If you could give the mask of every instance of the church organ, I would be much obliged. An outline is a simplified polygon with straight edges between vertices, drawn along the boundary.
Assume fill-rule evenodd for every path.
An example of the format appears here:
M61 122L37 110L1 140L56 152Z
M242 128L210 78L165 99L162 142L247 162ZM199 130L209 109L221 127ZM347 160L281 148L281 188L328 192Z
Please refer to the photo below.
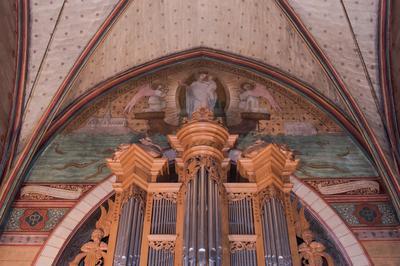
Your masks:
M135 144L121 146L112 159L108 159L108 164L118 179L114 182L115 198L111 216L107 253L104 259L105 265L258 265L301 265L296 236L295 222L290 196L292 186L288 178L296 169L298 162L289 150L276 144L256 143L243 153L240 159L236 162L237 170L249 182L239 183L228 182L228 175L231 163L227 153L235 143L237 136L229 134L228 130L214 118L212 113L206 109L200 109L185 123L176 134L168 136L170 144L177 153L175 160L175 168L179 178L178 182L165 183L157 182L157 178L168 173L168 159L147 151L148 147Z

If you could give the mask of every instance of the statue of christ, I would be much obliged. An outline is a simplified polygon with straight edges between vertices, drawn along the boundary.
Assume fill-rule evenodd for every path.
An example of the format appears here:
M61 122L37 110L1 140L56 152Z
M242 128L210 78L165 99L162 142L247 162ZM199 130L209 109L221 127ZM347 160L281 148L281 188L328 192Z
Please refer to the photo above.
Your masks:
M212 76L202 72L203 73L199 73L198 78L188 86L186 84L186 112L189 118L192 116L192 113L202 107L209 109L210 111L214 111L214 108L217 100L217 96L216 92L217 86Z

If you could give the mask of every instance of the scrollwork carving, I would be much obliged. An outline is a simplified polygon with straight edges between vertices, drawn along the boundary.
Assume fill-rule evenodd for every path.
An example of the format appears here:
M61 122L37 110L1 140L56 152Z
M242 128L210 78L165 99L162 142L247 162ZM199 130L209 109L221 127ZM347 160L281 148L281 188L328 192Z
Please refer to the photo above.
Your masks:
M155 250L164 250L169 252L174 253L175 249L175 241L167 240L153 240L149 241L149 247Z
M238 193L228 193L227 196L229 202L233 202L238 201L245 199L252 199L254 195L253 193L245 192L240 192Z
M284 193L279 189L272 185L269 186L262 190L258 193L258 196L260 200L260 204L262 204L266 201L271 200L269 199L274 198L282 200L284 199Z
M305 217L303 205L298 211L298 199L296 198L292 203L292 211L294 215L296 235L304 241L298 247L298 251L303 265L312 266L320 266L324 265L324 259L328 266L333 266L334 264L332 257L327 253L325 251L325 246L321 243L314 241L314 233L310 229L310 225Z
M256 250L256 242L252 241L232 241L234 242L230 242L230 252L233 253L244 250Z
M170 201L174 203L176 203L177 199L177 193L175 192L154 192L153 194L153 198L154 200L158 200L165 199Z
M184 175L184 179L185 183L189 182L190 180L195 179L194 178L201 167L204 167L205 169L208 173L208 178L214 180L219 184L223 183L222 182L222 177L224 176L224 172L222 168L220 163L213 157L208 155L199 155L191 158L186 161L184 169L185 169Z
M93 231L91 235L91 240L83 245L82 244L81 251L69 264L71 266L78 266L81 261L84 260L84 265L89 266L103 265L103 259L105 258L108 244L101 240L109 235L112 221L112 217L115 206L114 202L112 200L108 200L108 212L104 206L100 206L101 210L101 215L99 219L96 223L96 227Z
M145 202L146 194L147 193L135 185L131 185L128 189L123 192L122 201L121 207L122 206L130 199L133 198L140 200L141 202Z
M214 113L210 110L208 108L202 107L197 110L193 112L192 116L190 121L192 122L199 121L214 121Z

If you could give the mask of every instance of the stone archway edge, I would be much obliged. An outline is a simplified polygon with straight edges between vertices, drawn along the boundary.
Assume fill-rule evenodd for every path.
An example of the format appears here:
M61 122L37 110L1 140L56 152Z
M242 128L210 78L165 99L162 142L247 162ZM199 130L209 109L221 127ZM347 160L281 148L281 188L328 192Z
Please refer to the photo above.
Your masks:
M84 221L89 214L108 198L113 191L112 184L115 180L115 176L111 176L98 185L82 198L69 212L51 234L40 251L32 265L41 266L50 266L54 264L56 259L76 230ZM372 265L368 256L364 249L352 232L342 220L324 200L315 192L296 177L291 176L291 182L294 184L293 191L298 198L314 213L316 217L326 228L335 240L352 264L356 266L363 266Z
M313 212L320 223L321 222L325 227L325 228L335 240L345 254L354 266L363 266L372 265L368 256L365 250L353 233L334 210L315 192L307 185L295 176L291 176L290 179L294 186L293 189L294 194L307 206L307 208Z
M116 177L112 175L99 184L85 195L68 213L61 222L52 232L42 248L39 252L35 260L32 265L43 266L49 266L54 264L59 252L61 252L70 238L86 219L88 214L90 214L95 209L105 200L110 197L110 195L113 191L112 185Z

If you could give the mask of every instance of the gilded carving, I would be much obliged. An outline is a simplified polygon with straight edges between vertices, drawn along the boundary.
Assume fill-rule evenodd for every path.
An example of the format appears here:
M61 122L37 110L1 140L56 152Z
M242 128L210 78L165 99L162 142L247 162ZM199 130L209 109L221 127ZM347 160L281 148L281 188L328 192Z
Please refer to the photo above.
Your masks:
M231 202L239 201L245 199L253 199L254 195L254 193L245 192L233 193L232 192L227 194L228 201Z
M113 213L115 205L112 200L108 200L108 212L103 205L101 208L101 215L99 219L96 223L96 227L93 231L91 235L91 241L84 244L81 248L81 252L75 257L73 261L68 264L71 266L78 266L83 259L84 261L84 265L89 266L93 266L103 264L103 260L106 258L108 246L107 243L103 242L102 239L109 236Z
M232 241L234 242L230 242L230 252L233 253L240 251L247 250L256 250L256 242L254 241Z
M298 250L302 264L312 266L320 266L325 265L324 262L325 260L328 266L332 266L334 265L332 257L327 253L325 251L325 246L321 243L314 241L314 233L310 229L310 225L305 217L303 205L299 210L297 209L298 203L297 197L292 203L292 207L295 223L295 228L297 237L301 238L304 242L298 246Z
M184 182L186 183L195 178L196 175L201 167L204 167L205 169L208 173L208 177L214 180L219 184L223 183L222 182L222 177L224 176L224 172L222 168L220 163L213 157L208 155L197 155L187 160L185 163Z
M154 192L153 195L154 200L158 200L165 199L170 201L174 203L176 203L177 199L177 193L175 192Z
M155 250L164 250L169 252L174 253L175 249L175 241L169 240L150 240L149 243L149 247Z
M284 197L284 192L283 194L282 190L278 189L273 185L271 185L258 192L258 196L260 200L260 204L262 204L266 201L270 200L272 198L283 199Z

